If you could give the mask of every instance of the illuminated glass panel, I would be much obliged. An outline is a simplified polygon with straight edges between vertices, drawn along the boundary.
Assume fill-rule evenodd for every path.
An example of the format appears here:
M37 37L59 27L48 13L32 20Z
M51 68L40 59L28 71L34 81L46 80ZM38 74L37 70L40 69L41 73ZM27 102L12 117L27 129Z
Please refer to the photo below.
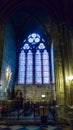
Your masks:
M36 34L34 33L31 35L34 39L36 36Z
M46 59L48 60L49 56L47 50L45 49L43 53L43 59L47 60Z
M39 47L37 48L41 49L44 49L45 47L44 43L40 43Z
M28 40L31 44L33 42L33 38L30 37Z
M52 49L49 51L51 51L51 55L50 60L51 58L51 62L49 65L49 53L46 48L45 44L45 40L42 38L41 38L39 34L33 33L27 37L23 42L24 44L22 48L24 50L21 50L19 57L19 62L18 77L18 83L21 84L49 84L50 82L50 64L54 64L53 63L52 59L53 55L53 46ZM51 65L52 69L53 72L54 68L53 65ZM52 78L53 83L54 82L54 78ZM52 77L54 77L54 74L52 74Z
M26 84L32 84L33 82L33 55L30 49L27 54L27 62L26 75Z
M23 47L23 49L27 49L28 50L30 48L28 44L26 43Z
M40 40L40 35L38 34L32 33L34 34L29 35L28 38L28 42L32 44L35 44L39 42Z
M19 66L18 79L18 83L20 84L24 84L25 82L24 83L25 73L25 53L23 49L20 53L19 58Z
M45 49L43 53L43 83L46 84L50 83L50 79L49 66L49 55L46 49Z
M55 79L54 68L54 57L53 46L53 42L51 45L51 64L52 76L52 83L55 83Z
M50 82L49 83L49 78L48 77L44 77L43 82L45 84L49 84Z
M35 41L36 43L40 41L40 38L36 37L38 38L35 38Z
M41 66L40 58L39 60L37 56L36 62L35 60L37 66Z
M37 50L35 56L35 83L38 84L42 84L42 75L41 70L42 72L41 65L41 54L39 50Z

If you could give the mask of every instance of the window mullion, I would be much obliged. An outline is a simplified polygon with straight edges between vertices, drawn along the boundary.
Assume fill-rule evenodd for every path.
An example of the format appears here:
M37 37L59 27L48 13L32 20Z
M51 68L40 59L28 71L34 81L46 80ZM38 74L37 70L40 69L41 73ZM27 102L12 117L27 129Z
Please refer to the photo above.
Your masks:
M42 81L42 85L43 83L43 52L41 52L41 69Z
M26 85L26 81L27 73L27 54L26 52L25 61L25 69L26 67L25 72L25 83Z
M33 54L33 84L35 84L35 51Z

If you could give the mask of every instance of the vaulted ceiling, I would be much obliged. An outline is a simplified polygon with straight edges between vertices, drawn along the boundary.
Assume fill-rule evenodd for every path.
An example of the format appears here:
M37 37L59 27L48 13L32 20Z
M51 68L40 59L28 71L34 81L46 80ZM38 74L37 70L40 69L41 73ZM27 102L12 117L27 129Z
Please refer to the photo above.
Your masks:
M35 16L36 17L40 18L38 19L44 19L45 21L48 16L53 16L51 17L56 18L60 20L64 20L68 22L73 22L73 0L0 0L0 21L2 21L6 19L17 12L22 11L23 11Z
M18 47L18 41L19 41L20 44L20 41L19 40L22 39L23 39L24 33L25 33L27 29L26 26L26 24L29 30L28 22L29 23L30 21L30 23L32 22L33 27L34 25L34 21L36 21L37 26L38 24L38 22L45 27L48 28L48 26L47 26L50 20L51 17L51 22L57 20L57 22L65 22L69 24L72 24L73 26L73 0L0 0L0 23L2 23L6 22L9 18L13 24L15 28L16 36L17 41L18 39L17 44L16 44ZM1 56L2 52L0 52L0 57L1 55L0 59L2 60ZM0 46L1 46L1 42L0 41ZM1 60L0 62L1 64ZM30 25L31 27L31 24ZM24 31L25 29L25 32ZM1 48L3 47L0 47Z
M2 22L2 23L8 20L9 19L11 20L15 28L17 39L22 39L25 34L27 30L28 31L29 28L32 28L32 26L34 27L35 25L39 25L40 26L41 25L44 26L45 29L48 29L48 24L51 18L51 22L56 20L58 24L58 22L65 22L69 24L72 24L73 25L73 0L0 0L0 22ZM40 25L38 24L39 21ZM31 24L33 25L31 26ZM35 25L34 25L35 22ZM30 25L29 24L30 23Z

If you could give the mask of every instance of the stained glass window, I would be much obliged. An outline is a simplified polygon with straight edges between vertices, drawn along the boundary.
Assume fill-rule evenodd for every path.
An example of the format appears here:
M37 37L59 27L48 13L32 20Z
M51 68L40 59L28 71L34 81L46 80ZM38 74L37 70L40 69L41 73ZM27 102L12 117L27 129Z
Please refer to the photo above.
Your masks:
M27 54L27 60L26 73L26 84L32 84L33 82L33 55L30 49Z
M38 84L42 84L42 72L41 59L41 54L39 50L37 50L35 54L35 83Z
M19 72L18 76L19 74L18 79L18 83L20 84L24 84L25 82L24 78L25 76L25 61L26 57L25 59L25 53L23 49L20 53L19 58Z
M50 49L47 49L45 40L38 34L37 33L33 33L31 34L23 41L23 45L22 48L20 48L19 61L18 76L18 84L49 84L50 82L50 60L49 55L50 57L49 50Z
M43 53L43 83L45 84L46 83L50 83L50 78L47 77L51 77L50 76L49 63L49 56L47 50L45 49Z

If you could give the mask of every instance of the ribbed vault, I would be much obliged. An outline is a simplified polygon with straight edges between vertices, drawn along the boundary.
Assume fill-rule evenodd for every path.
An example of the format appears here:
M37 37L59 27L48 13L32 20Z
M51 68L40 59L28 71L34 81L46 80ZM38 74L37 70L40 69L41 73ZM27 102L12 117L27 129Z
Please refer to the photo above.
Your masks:
M11 15L12 15L12 13L17 11L22 10L32 14L41 18L41 17L45 18L43 17L48 17L48 14L52 16L53 17L59 17L60 20L61 18L65 20L69 20L71 21L73 20L72 16L73 12L72 10L73 2L70 0L71 1L67 0L54 0L56 1L50 0L35 0L35 1L33 0L29 1L31 0L24 1L26 0L16 0L18 1L12 0L13 1L7 0L1 0L0 3L0 19L3 20L4 20Z

